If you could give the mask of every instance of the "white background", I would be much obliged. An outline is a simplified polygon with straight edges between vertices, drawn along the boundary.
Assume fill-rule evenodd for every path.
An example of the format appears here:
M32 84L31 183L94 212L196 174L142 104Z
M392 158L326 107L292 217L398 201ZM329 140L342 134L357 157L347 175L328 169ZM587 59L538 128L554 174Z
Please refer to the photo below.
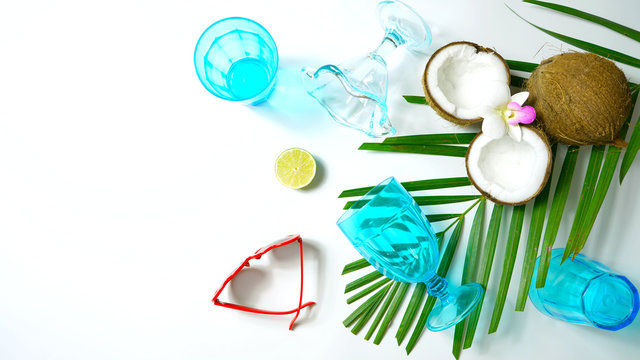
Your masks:
M335 124L325 112L296 86L300 67L336 63L372 50L383 36L375 18L375 0L270 1L24 1L0 4L0 359L376 359L405 358L404 348L394 344L399 317L380 347L351 334L340 322L356 307L345 303L344 284L357 276L339 276L343 265L359 257L334 224L344 202L336 197L342 189L372 185L392 174L402 181L465 175L463 160L429 156L355 151L367 136ZM473 348L462 353L465 359L636 358L640 355L640 320L617 333L563 323L541 315L529 302L524 313L513 312L525 241L521 245L502 321L496 334L485 335L503 260L504 240L500 238L485 307ZM270 30L280 50L279 82L269 102L254 108L225 102L209 94L198 82L191 59L198 36L210 24L229 15L253 18ZM295 231L301 233L306 243L306 299L319 302L312 310L306 310L292 333L287 328L290 318L246 314L214 306L209 300L229 272L258 247ZM506 58L535 62L571 48L524 23L498 1L413 1L408 2L433 26L435 40L432 50L453 40L469 40L497 50ZM621 187L616 176L583 254L599 259L640 286L640 221L640 163L636 160ZM427 58L397 50L390 60L389 113L400 134L462 131L436 116L428 107L405 104L400 95L422 94L420 79ZM296 298L296 258L272 257L275 273L262 266L246 273L225 295L227 299L269 307L292 308ZM523 16L545 27L640 57L640 45L606 29L516 1L506 1ZM320 167L317 179L308 190L293 191L278 184L272 169L277 154L290 147L303 147L315 155ZM640 3L632 0L602 1L562 1L639 29ZM425 333L410 358L450 359L453 329L438 333ZM565 215L572 220L586 160L583 153ZM449 275L453 282L459 282L466 240L465 234ZM564 219L556 246L563 246L571 223ZM640 82L640 70L621 66L631 81ZM473 189L455 189L446 193L473 193ZM437 210L452 213L454 205Z

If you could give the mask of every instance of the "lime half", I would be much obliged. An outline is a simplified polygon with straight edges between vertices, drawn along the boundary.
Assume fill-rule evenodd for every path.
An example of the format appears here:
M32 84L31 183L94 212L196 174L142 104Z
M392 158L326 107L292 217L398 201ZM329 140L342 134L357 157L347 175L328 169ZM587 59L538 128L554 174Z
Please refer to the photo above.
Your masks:
M314 177L316 172L316 162L310 153L302 149L296 148L291 148L281 153L276 160L275 169L276 176L280 183L289 188L296 189L302 188L310 184Z

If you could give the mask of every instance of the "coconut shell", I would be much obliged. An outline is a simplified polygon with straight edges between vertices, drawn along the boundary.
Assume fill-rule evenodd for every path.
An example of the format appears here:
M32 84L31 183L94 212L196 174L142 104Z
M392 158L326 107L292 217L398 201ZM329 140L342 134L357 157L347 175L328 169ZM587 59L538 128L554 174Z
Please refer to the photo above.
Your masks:
M514 203L505 202L497 199L476 184L469 171L469 150L467 150L465 158L465 168L471 183L481 194L494 203L510 206L517 206L522 205L530 201L539 195L546 185L549 179L553 165L551 146L547 137L543 131L531 125L519 125L532 131L539 136L544 143L547 150L548 158L547 166L543 180L536 192L530 197L522 201ZM477 136L470 142L468 149L470 149L478 138L483 132L479 132Z
M624 73L611 61L591 53L572 52L560 54L543 61L532 74L525 87L529 93L528 103L536 109L536 122L549 136L563 143L574 145L600 145L609 144L619 146L626 146L624 140L618 138L619 131L625 122L632 106L631 91Z
M470 119L463 119L456 117L443 109L432 97L427 84L427 74L432 60L442 51L450 46L461 45L468 45L474 47L479 52L493 53L495 55L501 60L505 67L505 71L507 75L507 85L510 85L510 77L509 68L506 62L502 56L493 50L488 48L483 47L475 43L466 41L456 41L448 44L438 49L430 58L425 67L422 79L423 88L425 95L425 97L430 107L439 115L443 118L458 125L465 126L480 122L484 119L481 117Z

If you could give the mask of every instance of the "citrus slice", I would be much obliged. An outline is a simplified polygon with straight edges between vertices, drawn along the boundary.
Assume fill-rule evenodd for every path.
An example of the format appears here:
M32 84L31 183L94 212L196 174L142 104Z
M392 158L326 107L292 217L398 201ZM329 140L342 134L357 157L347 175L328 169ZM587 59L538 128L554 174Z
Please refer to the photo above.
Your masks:
M296 189L302 188L310 184L314 177L316 172L316 163L312 155L303 149L295 148L291 148L281 153L276 160L275 169L276 176L280 183L289 188Z

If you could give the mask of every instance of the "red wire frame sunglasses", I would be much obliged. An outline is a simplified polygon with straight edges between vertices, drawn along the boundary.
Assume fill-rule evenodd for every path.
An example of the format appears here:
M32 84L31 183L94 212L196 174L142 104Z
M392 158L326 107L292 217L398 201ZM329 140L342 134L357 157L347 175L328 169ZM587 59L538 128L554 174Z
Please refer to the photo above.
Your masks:
M224 281L222 285L215 293L211 301L216 305L236 310L254 313L270 315L284 315L296 313L294 317L290 323L289 330L291 330L300 313L301 309L315 304L315 302L310 302L302 303L304 278L303 269L303 249L302 238L298 235L290 235L267 246L260 248L252 255L246 258L236 270ZM299 243L300 257L300 294L298 303L298 307L291 310L281 311L273 311L254 308L220 301L218 298L228 283L234 278L246 267L250 266L250 261L254 259L259 260L265 254L276 248L282 247L295 242Z

